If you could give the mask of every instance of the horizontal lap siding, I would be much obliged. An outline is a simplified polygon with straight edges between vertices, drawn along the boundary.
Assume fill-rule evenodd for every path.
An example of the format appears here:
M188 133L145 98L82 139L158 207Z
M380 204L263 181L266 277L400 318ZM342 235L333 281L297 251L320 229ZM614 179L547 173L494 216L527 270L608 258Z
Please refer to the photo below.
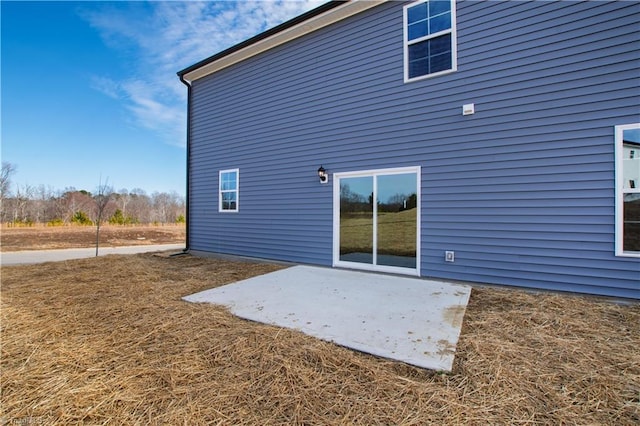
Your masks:
M192 194L210 187L209 208L203 207L198 215L193 215L191 233L192 249L206 250L327 265L331 265L332 217L332 185L319 185L316 171L321 164L334 164L335 151L326 145L332 134L341 137L349 131L349 123L345 121L341 131L336 123L348 112L357 96L350 84L333 85L359 77L349 62L354 60L373 69L380 61L370 53L351 54L377 34L385 19L385 13L373 13L374 20L355 33L345 22L334 25L342 35L327 31L316 32L313 38L305 37L247 61L239 66L224 70L211 78L194 84L192 142L192 175ZM236 214L217 214L217 169L240 167L240 212ZM192 207L199 203L206 204L204 198L196 195ZM319 60L328 53L332 60ZM337 39L343 45L336 50ZM363 126L369 120L363 117Z
M422 167L421 271L424 276L640 298L640 261L614 257L614 158L613 125L638 122L638 14L640 5L633 2L482 2L458 2L458 72L408 84L402 82L402 3L390 2L296 40L194 82L191 116L190 235L192 249L330 265L332 245L332 185L319 185L316 170L322 164L330 173L418 165ZM240 168L240 213L217 213L218 170ZM475 115L462 117L461 108L464 103L476 103ZM456 250L456 262L444 263L444 250Z
M638 4L624 4L561 2L506 2L487 9L476 3L459 3L459 71L467 70L467 78L462 81L468 96L465 102L476 102L476 114L468 118L464 130L449 141L459 149L438 151L423 175L425 219L423 223L423 271L440 277L640 298L640 261L614 257L614 200L613 125L638 121L638 67L637 50ZM477 22L490 18L492 26L463 27L465 13ZM456 262L450 265L443 262L443 249L456 251Z

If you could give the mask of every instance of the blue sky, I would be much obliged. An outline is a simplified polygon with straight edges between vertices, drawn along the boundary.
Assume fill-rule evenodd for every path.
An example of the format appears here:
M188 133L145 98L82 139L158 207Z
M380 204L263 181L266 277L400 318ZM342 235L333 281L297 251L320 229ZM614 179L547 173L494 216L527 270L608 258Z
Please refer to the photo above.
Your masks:
M12 179L13 185L46 185L57 191L72 187L94 191L100 181L108 180L115 190L140 188L150 193L156 191L185 193L186 165L186 87L179 82L175 72L321 4L325 0L202 1L198 2L175 1L137 2L61 2L1 1L1 161L13 163L17 170Z

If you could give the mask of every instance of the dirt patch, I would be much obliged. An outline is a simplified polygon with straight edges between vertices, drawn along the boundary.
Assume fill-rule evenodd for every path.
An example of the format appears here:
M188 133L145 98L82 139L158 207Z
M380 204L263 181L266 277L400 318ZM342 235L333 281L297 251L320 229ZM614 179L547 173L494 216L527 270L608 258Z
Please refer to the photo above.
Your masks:
M96 233L96 227L72 226L48 227L44 226L24 227L10 227L2 226L1 231L0 249L4 252L26 250L38 250L95 247ZM100 233L100 247L107 247L164 244L177 244L185 242L186 227L183 225L145 226L101 226Z
M465 306L451 306L446 309L443 314L443 320L449 324L453 327L460 327L463 321L465 310ZM458 296L458 293L455 294Z
M276 425L307 424L594 424L631 425L640 423L640 305L618 305L587 298L489 289L474 289L468 306L452 374L440 374L349 350L290 330L240 320L218 306L182 302L182 296L278 269L275 265L243 263L183 256L167 258L148 255L112 256L28 266L2 267L1 420L9 422L31 421L40 424L253 424Z

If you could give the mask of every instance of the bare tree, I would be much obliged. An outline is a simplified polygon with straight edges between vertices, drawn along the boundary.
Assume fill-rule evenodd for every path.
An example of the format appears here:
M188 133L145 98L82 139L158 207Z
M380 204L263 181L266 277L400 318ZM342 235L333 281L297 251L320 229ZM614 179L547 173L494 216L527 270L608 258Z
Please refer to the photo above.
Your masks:
M150 223L152 220L152 211L151 200L144 190L139 188L135 188L130 191L131 200L129 204L129 214L140 223Z
M56 219L65 222L67 212L66 207L66 201L65 195L66 193L60 190L56 190L53 194L48 204L48 210L50 215L52 219Z
M27 184L22 185L24 186L16 185L16 191L13 206L13 217L12 221L16 223L26 223L33 222L33 218L29 215L29 206L30 202L34 197L35 191L35 187Z
M2 162L0 173L0 197L4 198L8 195L10 188L11 176L16 172L16 167L12 164L8 162Z
M99 235L101 222L107 206L110 202L113 196L113 189L108 184L108 178L103 185L100 179L99 185L95 194L93 198L94 199L97 216L96 221L96 257L98 256L99 244Z
M5 200L8 196L10 191L11 176L15 173L16 169L14 165L8 162L2 162L1 166L0 175L0 216L2 216L2 221L6 220L6 215Z
M55 218L55 210L53 202L54 196L54 191L52 187L41 184L35 190L31 215L35 218L35 223L46 223Z
M60 203L60 208L64 210L64 220L68 222L72 221L75 214L80 211L85 211L94 202L89 192L85 191L79 191L72 187L65 190L61 197Z
M124 217L127 217L127 206L131 201L132 197L127 189L121 189L117 195L117 198L118 206L122 213Z
M184 198L174 191L170 193L164 192L154 192L152 195L152 199L154 218L155 221L165 224L170 223L175 223L179 215L183 213L184 209Z
M168 194L164 192L160 193L155 191L151 196L154 215L154 222L166 223L171 200Z

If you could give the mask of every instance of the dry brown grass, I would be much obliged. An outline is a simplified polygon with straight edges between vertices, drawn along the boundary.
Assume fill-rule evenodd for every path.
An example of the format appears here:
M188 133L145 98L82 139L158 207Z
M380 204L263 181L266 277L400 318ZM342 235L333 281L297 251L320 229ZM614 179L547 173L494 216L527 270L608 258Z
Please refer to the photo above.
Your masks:
M416 257L416 220L417 208L398 212L382 212L378 213L377 232L378 245L377 253L412 257ZM373 253L373 219L371 214L348 215L340 220L340 254L355 253Z
M165 258L148 255L114 256L39 265L2 267L2 386L0 423L19 424L261 424L403 424L596 424L629 425L640 423L640 306L615 304L585 298L507 290L473 289L452 374L440 374L345 349L293 331L240 320L218 306L184 303L182 296L280 268L273 265L241 263L184 256Z
M27 250L38 250L95 247L96 233L96 226L61 226L49 227L41 225L26 227L13 227L2 224L0 228L0 251L5 252ZM182 224L167 224L158 226L150 225L102 225L100 231L100 247L108 247L159 244L177 244L185 242L186 226Z

